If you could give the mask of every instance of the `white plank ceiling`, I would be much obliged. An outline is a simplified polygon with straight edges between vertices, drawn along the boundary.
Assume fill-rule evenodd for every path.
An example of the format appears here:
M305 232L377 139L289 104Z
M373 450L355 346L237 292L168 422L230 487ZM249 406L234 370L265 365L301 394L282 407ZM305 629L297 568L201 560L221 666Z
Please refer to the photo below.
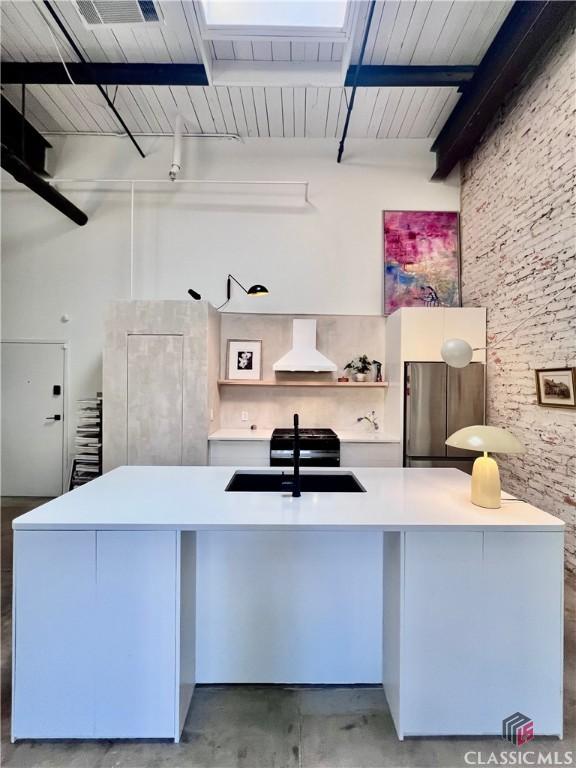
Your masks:
M309 87L231 87L123 86L107 89L131 131L138 133L171 133L176 111L183 111L188 133L234 133L249 137L337 137L341 134L350 88ZM377 2L363 62L370 64L478 64L513 4L512 0L402 0ZM86 29L69 0L56 0L55 5L86 58L94 62L201 63L201 51L192 3L188 0L162 0L161 5L166 21L165 25L136 29ZM420 138L436 136L459 97L455 88L358 88L349 135L360 138ZM95 87L66 85L32 85L27 88L27 117L41 132L119 132L119 125ZM58 54L37 0L1 0L1 33L2 61L58 61ZM210 41L207 54L215 60L298 61L340 61L343 51L342 44L247 41ZM20 108L20 86L5 85L2 92L16 107ZM56 36L64 59L77 60L62 36ZM352 62L357 59L364 22L361 17L354 43Z

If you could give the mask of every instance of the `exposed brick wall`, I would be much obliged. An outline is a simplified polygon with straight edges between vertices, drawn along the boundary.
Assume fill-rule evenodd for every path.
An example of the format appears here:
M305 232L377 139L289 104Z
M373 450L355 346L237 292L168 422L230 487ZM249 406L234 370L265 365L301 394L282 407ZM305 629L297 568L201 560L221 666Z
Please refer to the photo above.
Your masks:
M576 571L576 410L537 406L534 368L576 366L576 312L575 193L576 61L575 13L560 27L548 47L509 98L462 169L462 277L464 305L488 307L488 340L496 347L488 352L488 423L510 429L527 445L526 454L499 457L504 488L567 521L567 567ZM525 319L525 325L506 339L501 337Z

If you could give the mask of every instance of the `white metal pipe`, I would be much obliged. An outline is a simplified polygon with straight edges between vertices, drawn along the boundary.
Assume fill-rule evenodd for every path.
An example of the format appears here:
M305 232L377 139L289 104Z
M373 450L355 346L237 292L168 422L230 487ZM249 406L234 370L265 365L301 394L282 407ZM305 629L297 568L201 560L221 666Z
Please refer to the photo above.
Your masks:
M134 206L135 198L134 194L135 190L135 185L131 182L130 189L131 193L130 210L130 301L134 298L133 294L134 282Z
M173 182L168 179L108 178L75 178L53 177L45 180L49 183L100 183L151 184L155 183L162 184L207 184L250 185L293 185L308 186L310 181L292 180L263 180L199 179L177 179Z
M241 185L266 186L304 186L304 200L306 204L310 204L309 195L309 181L293 180L267 180L193 179L157 179L113 178L75 178L53 177L45 180L51 184L81 184L85 183L116 184L126 184L131 186L138 184L193 184L216 185L230 185L234 186ZM3 180L1 186L5 188L11 185ZM21 184L14 184L15 189L21 189Z
M179 112L176 116L174 130L173 153L171 167L169 173L169 177L170 181L174 182L181 169L182 145L182 140L183 120L182 116Z
M85 136L126 138L127 134L123 132L103 131L43 131L42 134L46 136ZM190 133L182 132L182 138L199 139L205 138L208 139L224 139L244 142L244 138L238 134L234 133ZM165 138L170 138L173 134L161 132L133 132L132 135L138 137Z

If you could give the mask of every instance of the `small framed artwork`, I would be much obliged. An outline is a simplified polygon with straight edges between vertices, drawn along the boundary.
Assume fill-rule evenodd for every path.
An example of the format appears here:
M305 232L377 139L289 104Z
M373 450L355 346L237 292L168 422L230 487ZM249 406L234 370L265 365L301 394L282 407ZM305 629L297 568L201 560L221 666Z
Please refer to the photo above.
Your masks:
M259 380L262 376L262 355L261 350L262 344L262 340L237 340L229 339L227 343L227 360L226 377L231 380Z
M572 368L562 368L558 369L535 369L536 380L537 400L539 405L551 407L576 408L576 400L575 396L576 384L576 369Z
M460 270L459 217L457 212L411 211L384 211L383 216L384 265L384 312L386 316L402 307L461 307Z

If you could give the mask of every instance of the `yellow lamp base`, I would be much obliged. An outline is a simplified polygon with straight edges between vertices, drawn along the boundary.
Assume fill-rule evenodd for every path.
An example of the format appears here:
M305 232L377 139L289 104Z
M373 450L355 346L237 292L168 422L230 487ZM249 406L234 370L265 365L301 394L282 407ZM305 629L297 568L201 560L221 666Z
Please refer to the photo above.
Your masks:
M475 461L473 466L471 486L471 500L473 504L484 508L493 509L497 509L501 507L501 488L498 465L495 460L490 457L485 453L483 457L478 457Z

